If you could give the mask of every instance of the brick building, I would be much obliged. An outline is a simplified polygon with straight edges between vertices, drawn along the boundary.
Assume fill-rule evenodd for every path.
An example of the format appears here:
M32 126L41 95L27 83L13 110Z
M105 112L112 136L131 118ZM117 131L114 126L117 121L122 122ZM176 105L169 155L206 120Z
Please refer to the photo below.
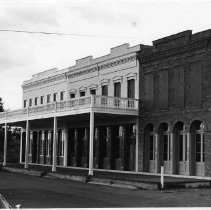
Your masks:
M143 146L140 168L145 171L158 173L161 165L164 165L165 172L171 174L176 174L206 176L210 176L211 146L210 131L211 115L210 111L211 101L211 55L210 46L211 31L209 30L194 34L189 30L157 40L153 42L153 46L149 49L140 51L139 55L140 71L140 98L144 104L140 114L140 128L142 135L141 141Z
M76 65L62 70L52 69L33 75L31 79L23 83L23 108L6 112L0 114L0 124L5 126L12 125L22 127L20 154L20 162L25 164L25 169L30 164L41 164L52 165L52 171L56 171L56 167L78 167L89 168L89 174L92 175L93 171L98 169L136 171L154 173L160 173L160 166L164 165L165 173L170 174L205 176L210 176L211 161L211 137L209 132L211 120L209 109L211 101L211 75L208 71L211 67L211 58L210 47L211 31L207 30L193 35L191 31L186 31L154 41L153 46L139 45L132 47L126 44L112 48L110 54L94 59L90 56L77 60ZM4 165L6 165L7 137L7 132L5 132L5 146Z

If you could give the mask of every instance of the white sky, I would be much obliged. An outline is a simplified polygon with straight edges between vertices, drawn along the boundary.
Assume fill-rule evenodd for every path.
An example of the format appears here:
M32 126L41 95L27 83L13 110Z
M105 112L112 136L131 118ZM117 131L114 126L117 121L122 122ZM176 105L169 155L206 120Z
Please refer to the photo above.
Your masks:
M91 55L98 57L109 53L110 48L125 43L130 43L130 46L141 44L152 44L152 41L166 36L186 30L193 30L193 33L209 29L211 29L211 1L190 0L182 1L176 1L147 0L143 1L139 0L83 0L56 0L29 0L25 1L17 0L0 0L0 29L8 29L67 33L90 34L99 36L98 38L94 37L85 37L31 34L0 32L0 95L3 99L5 109L10 109L21 108L22 104L22 82L31 78L32 74L56 67L60 69L74 65L76 59ZM106 38L103 36L117 36L114 38Z

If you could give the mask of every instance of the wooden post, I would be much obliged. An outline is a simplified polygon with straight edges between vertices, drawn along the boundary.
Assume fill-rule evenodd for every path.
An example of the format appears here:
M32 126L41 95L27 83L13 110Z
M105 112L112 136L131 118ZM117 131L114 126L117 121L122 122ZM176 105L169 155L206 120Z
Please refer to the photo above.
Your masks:
M52 171L55 172L56 170L56 150L57 152L56 144L58 136L57 133L57 119L58 118L54 117L54 122L53 137L53 158Z
M7 160L7 138L8 140L7 135L7 123L5 123L5 129L4 142L4 155L3 166L6 166Z
M29 156L28 158L29 146L29 120L27 120L26 123L26 137L25 152L25 164L24 168L27 169L28 167L28 160Z
M19 162L22 163L22 152L23 148L22 150L23 144L23 130L21 127L21 131L20 142L20 155Z
M94 132L94 112L92 108L93 107L94 99L92 94L91 97L91 104L90 119L90 135L89 150L89 175L92 176L93 174L93 148Z

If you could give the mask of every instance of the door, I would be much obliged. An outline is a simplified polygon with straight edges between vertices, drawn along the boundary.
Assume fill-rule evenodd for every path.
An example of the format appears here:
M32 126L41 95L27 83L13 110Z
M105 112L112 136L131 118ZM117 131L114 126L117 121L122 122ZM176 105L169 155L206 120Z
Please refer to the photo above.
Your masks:
M149 144L149 172L154 173L156 169L155 160L155 147L156 149L155 144L155 139L153 135L150 135Z
M170 136L169 134L165 134L164 132L163 139L163 159L164 173L168 174L171 173L171 164L170 149Z
M195 145L196 151L195 156L196 154L195 160L196 158L195 169L195 175L198 176L204 176L204 155L205 157L204 148L204 134L201 132L196 132L195 137Z
M187 152L188 145L187 136L186 134L180 133L179 135L178 142L179 140L178 145L179 143L178 148L178 156L179 160L178 167L178 173L182 175L188 175L189 173L189 164L187 156L188 155Z

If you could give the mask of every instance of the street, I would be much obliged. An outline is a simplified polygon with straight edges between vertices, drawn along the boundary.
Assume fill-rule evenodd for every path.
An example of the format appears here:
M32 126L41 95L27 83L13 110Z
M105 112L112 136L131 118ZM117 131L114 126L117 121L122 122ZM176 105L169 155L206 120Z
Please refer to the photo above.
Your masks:
M16 204L21 204L21 208L75 208L114 207L112 208L119 207L207 207L211 206L211 189L184 189L160 191L148 190L137 190L125 189L85 183L58 179L37 177L33 176L4 172L0 172L0 192L6 199L13 208Z

